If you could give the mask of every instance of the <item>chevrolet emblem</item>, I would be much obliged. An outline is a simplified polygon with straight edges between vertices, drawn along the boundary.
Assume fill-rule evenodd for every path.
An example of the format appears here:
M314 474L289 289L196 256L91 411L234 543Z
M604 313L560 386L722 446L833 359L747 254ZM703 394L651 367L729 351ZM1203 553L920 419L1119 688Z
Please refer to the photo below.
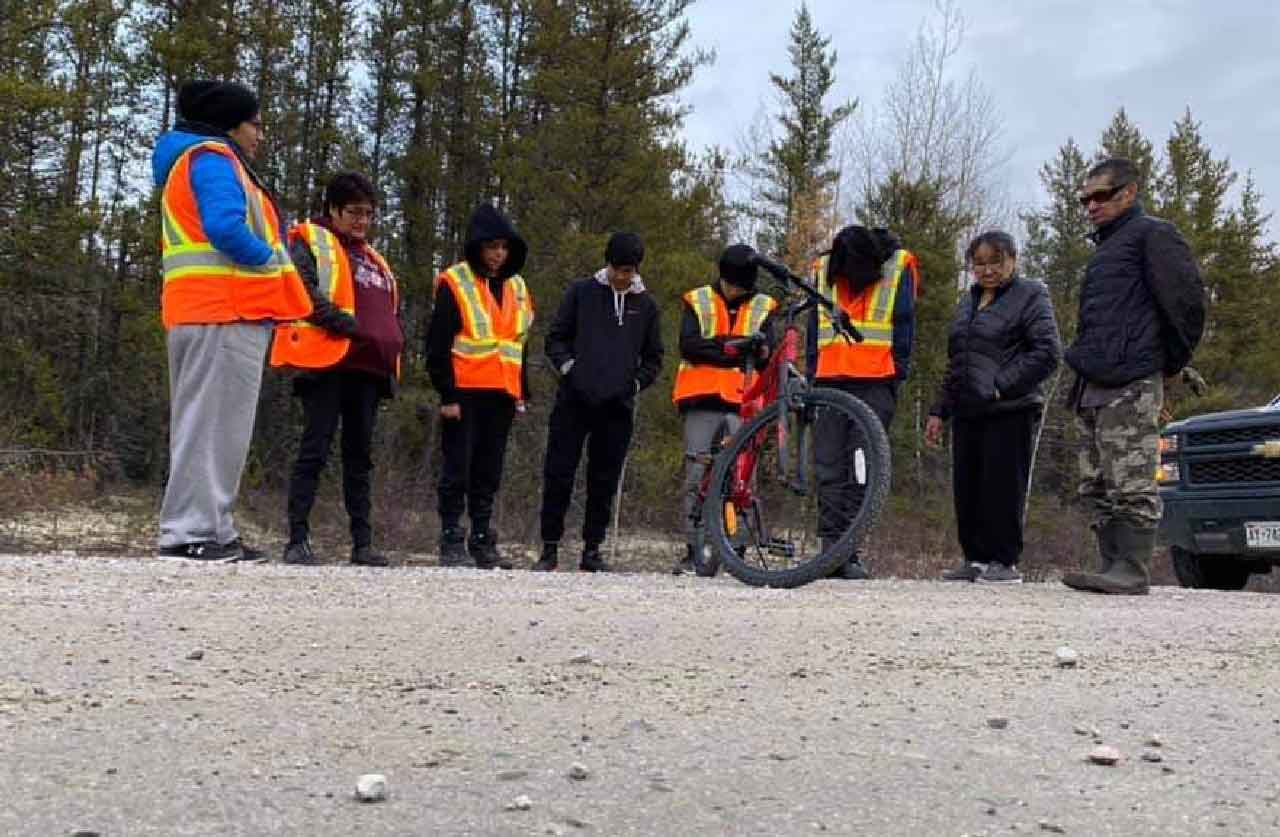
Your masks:
M1255 445L1252 450L1255 455L1270 459L1273 458L1280 458L1280 440L1268 440L1262 444Z

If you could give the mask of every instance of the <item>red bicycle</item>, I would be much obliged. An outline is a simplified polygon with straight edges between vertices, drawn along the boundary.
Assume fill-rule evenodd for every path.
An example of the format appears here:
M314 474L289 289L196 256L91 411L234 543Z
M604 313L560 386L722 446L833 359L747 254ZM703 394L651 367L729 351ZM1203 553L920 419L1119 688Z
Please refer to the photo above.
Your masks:
M819 291L780 264L758 256L758 264L781 285L786 297L783 335L765 370L755 375L755 359L766 340L763 334L726 342L726 349L743 357L744 395L740 412L742 427L722 442L703 479L692 513L699 535L694 551L695 572L703 576L715 575L722 563L730 574L749 585L790 589L825 577L847 560L872 528L887 498L891 474L889 441L875 413L861 400L840 390L813 386L795 365L801 348L797 318L818 307L825 309L836 333L858 343L863 339L846 315Z

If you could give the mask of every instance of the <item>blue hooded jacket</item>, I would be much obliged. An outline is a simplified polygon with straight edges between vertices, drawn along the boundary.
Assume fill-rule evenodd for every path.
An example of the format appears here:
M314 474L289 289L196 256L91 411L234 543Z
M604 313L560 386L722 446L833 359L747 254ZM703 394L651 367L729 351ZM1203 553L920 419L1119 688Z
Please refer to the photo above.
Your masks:
M249 266L261 266L270 261L273 255L272 248L250 230L246 222L247 198L232 163L218 153L198 153L191 164L191 183L204 231L213 247L237 263ZM211 137L174 130L159 136L152 158L153 180L162 189L172 167L186 150L199 143L208 141Z

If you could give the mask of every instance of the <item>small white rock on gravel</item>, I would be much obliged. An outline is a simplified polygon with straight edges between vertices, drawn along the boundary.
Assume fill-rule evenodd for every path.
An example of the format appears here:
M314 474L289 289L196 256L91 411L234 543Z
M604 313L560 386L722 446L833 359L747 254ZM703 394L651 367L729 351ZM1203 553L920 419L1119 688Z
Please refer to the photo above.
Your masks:
M385 800L387 796L387 784L386 777L381 774L366 774L359 777L356 786L356 798L363 802L376 802Z

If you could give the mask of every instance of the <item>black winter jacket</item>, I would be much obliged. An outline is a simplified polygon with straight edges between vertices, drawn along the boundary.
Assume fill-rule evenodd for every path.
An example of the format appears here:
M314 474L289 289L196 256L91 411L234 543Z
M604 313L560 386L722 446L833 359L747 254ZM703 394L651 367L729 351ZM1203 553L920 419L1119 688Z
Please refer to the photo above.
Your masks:
M1172 376L1186 366L1203 332L1205 312L1204 292L1199 270L1185 240L1171 223L1146 215L1137 204L1127 212L1101 228L1092 236L1097 246L1087 267L1080 297L1078 335L1066 354L1066 361L1085 381L1107 387L1118 387L1159 372Z
M546 337L546 354L554 369L561 375L560 391L562 396L572 396L592 407L613 402L630 405L637 391L653 384L659 375L664 352L660 332L659 309L649 293L638 287L621 295L622 313L619 319L616 292L596 277L588 277L573 283L567 290Z
M993 300L986 308L978 309L983 289L975 283L958 305L948 335L948 364L938 401L930 412L943 418L968 418L1015 410L1045 403L1043 384L1057 366L1062 356L1062 346L1047 286L1042 282L1023 278L1016 275L997 291Z

